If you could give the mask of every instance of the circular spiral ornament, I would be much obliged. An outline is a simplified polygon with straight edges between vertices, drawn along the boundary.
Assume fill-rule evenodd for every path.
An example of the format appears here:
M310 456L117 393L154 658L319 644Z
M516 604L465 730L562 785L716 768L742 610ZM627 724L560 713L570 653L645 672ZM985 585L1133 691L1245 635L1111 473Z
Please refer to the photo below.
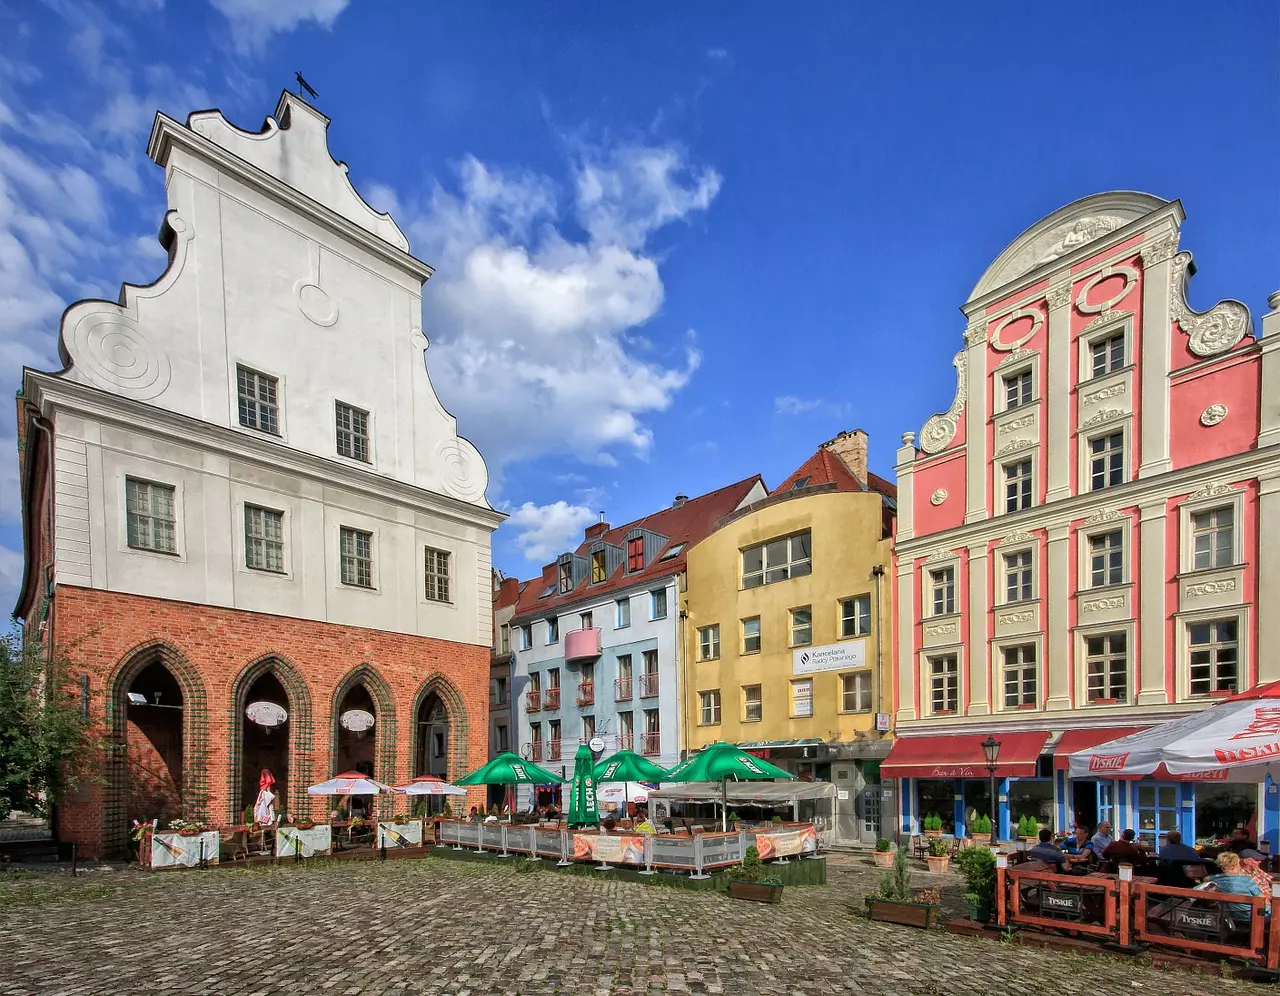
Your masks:
M169 358L154 340L140 328L130 315L97 312L86 315L75 327L71 337L70 350L74 364L95 386L139 400L148 400L159 396L168 387L172 374Z
M487 474L478 453L471 444L461 439L443 439L435 448L434 458L439 468L441 485L448 495L464 501L473 502L482 501L487 483Z

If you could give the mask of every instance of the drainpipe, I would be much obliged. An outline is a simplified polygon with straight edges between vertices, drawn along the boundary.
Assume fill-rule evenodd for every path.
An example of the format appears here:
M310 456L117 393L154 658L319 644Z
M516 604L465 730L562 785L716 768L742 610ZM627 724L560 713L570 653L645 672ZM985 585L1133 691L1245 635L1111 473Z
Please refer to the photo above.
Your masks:
M874 689L873 696L877 714L882 712L881 690L882 684L881 676L883 631L881 611L882 597L881 587L885 573L885 566L877 563L872 569L871 573L876 583L876 638L876 668L873 680Z

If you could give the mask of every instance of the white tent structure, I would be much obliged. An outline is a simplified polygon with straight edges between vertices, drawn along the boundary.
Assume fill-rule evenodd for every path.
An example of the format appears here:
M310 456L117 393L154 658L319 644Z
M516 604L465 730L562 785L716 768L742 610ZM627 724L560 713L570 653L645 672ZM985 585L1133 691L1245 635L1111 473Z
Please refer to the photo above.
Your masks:
M728 808L754 806L773 809L786 818L800 820L802 805L807 819L810 811L821 843L824 847L832 844L836 790L832 783L797 781L786 782L727 782L727 801L721 797L721 782L669 783L649 794L648 802L652 818L665 819L670 815L673 804L690 803L726 804Z

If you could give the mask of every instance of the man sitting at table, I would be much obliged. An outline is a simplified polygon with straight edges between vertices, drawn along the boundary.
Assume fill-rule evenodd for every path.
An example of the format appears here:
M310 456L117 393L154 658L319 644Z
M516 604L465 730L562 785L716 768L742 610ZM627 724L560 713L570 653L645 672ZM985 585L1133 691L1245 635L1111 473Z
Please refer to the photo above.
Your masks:
M1097 831L1093 836L1090 841L1093 851L1099 855L1115 840L1110 822L1104 819L1098 823Z
M1038 860L1050 865L1052 870L1062 872L1066 870L1066 855L1052 840L1053 832L1046 828L1039 831L1039 842L1027 851L1028 860Z
M1264 896L1263 891L1256 881L1245 874L1239 857L1234 852L1223 852L1216 860L1221 873L1210 876L1203 888L1211 887L1220 892L1244 896ZM1247 922L1251 919L1252 905L1244 903L1228 903L1225 911L1236 922Z
M1072 871L1083 874L1087 871L1088 865L1095 861L1097 857L1087 827L1081 825L1076 827L1073 836L1066 841L1063 848L1068 858Z
M1131 829L1124 829L1120 840L1116 840L1106 847L1101 856L1105 860L1116 864L1123 863L1137 865L1141 863L1144 857L1143 853L1135 842L1135 832Z
M1239 856L1244 850L1257 850L1258 846L1256 842L1250 839L1250 835L1246 827L1238 824L1232 831L1230 840L1225 849Z
M1206 858L1193 847L1183 843L1179 830L1170 830L1166 835L1165 842L1159 851L1156 874L1159 884L1175 887L1191 887L1205 872ZM1189 870L1196 870L1194 879Z

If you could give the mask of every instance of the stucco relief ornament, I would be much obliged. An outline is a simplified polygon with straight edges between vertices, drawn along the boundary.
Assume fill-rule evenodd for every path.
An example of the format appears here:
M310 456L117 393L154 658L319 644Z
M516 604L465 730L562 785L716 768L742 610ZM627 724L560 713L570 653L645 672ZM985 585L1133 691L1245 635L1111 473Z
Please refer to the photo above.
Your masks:
M996 456L1002 456L1022 450L1034 448L1037 444L1034 440L1022 438L1013 440L1006 444L997 452Z
M1001 541L1001 545L1009 544L1031 542L1035 537L1031 533L1021 530L1015 530L1004 537Z
M1243 337L1251 332L1251 323L1248 308L1241 302L1229 299L1222 301L1206 312L1194 312L1187 304L1185 295L1188 266L1192 258L1190 253L1183 252L1176 254L1170 285L1169 311L1171 321L1176 322L1188 336L1188 348L1192 354L1201 357L1209 357L1227 352L1240 342Z
M932 416L923 426L920 436L920 448L924 453L932 455L942 451L953 441L958 428L958 421L963 411L967 396L967 368L966 355L963 351L956 354L952 361L957 373L957 389L952 404L946 412Z
M967 327L964 335L964 339L966 347L971 347L985 341L987 336L988 322L983 318L974 322Z
M1087 428L1108 421L1124 417L1127 413L1118 409L1108 409L1099 412L1093 415L1081 423L1081 428Z
M945 502L948 496L948 493L946 489L939 488L932 492L930 499L931 504L935 506L939 506Z
M1188 501L1193 501L1202 499L1211 498L1234 493L1237 489L1225 484L1218 482L1211 482L1189 496Z
M1122 264L1105 266L1081 285L1076 300L1076 307L1083 314L1109 313L1111 309L1128 295L1137 282L1138 272L1132 267ZM1115 276L1123 277L1124 283L1122 288L1106 300L1095 302L1088 301L1089 293L1101 283Z
M938 561L954 559L956 555L952 550L941 548L932 552L926 559L926 563L938 562Z
M1208 427L1216 425L1223 421L1227 417L1228 411L1227 405L1222 403L1216 403L1207 407L1202 413L1199 420L1202 425Z
M312 243L309 246L309 276L299 280L294 286L294 297L300 312L312 323L321 327L331 327L337 322L339 315L338 305L320 285L320 250L318 244Z
M1149 242L1145 242L1138 248L1145 268L1150 267L1172 258L1176 254L1178 245L1178 237L1176 233L1158 238Z
M992 348L998 351L1007 352L1017 350L1032 338L1044 324L1044 315L1038 307L1020 309L1011 313L998 322L991 331L989 341ZM1032 321L1030 328L1019 338L1012 342L1005 342L1001 339L1001 335L1006 328L1013 323L1029 317Z
M1032 268L1069 254L1082 246L1124 226L1125 222L1122 218L1111 216L1096 216L1083 218L1057 229L1047 237L1047 244L1042 242L1035 248L1029 247L1029 252L1040 251L1028 268Z
M1069 281L1049 288L1046 294L1046 300L1050 309L1055 309L1060 308L1066 305L1070 302L1072 289Z
M1115 520L1124 517L1124 513L1117 510L1104 508L1096 511L1085 520L1085 525Z

